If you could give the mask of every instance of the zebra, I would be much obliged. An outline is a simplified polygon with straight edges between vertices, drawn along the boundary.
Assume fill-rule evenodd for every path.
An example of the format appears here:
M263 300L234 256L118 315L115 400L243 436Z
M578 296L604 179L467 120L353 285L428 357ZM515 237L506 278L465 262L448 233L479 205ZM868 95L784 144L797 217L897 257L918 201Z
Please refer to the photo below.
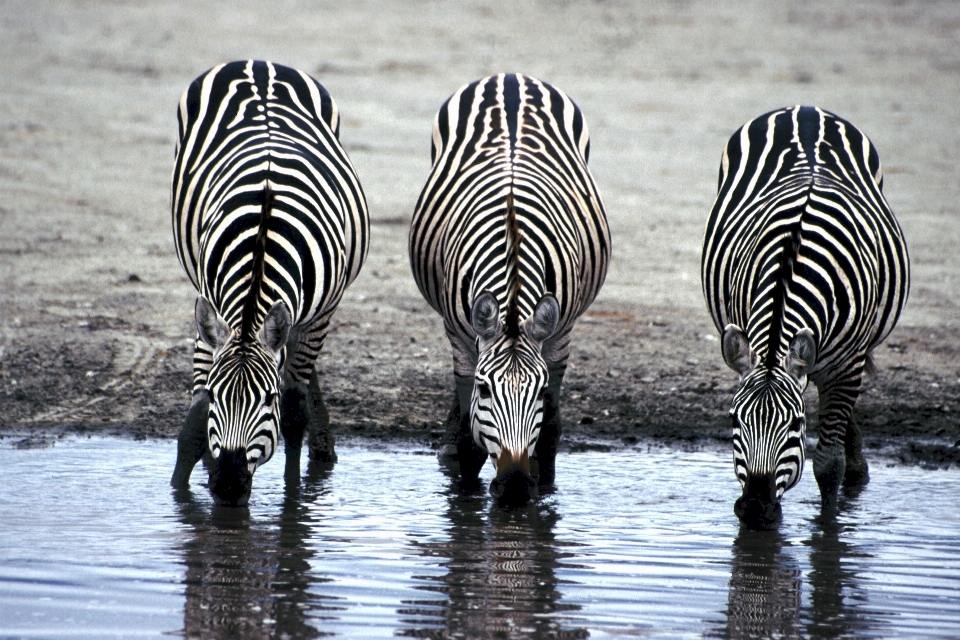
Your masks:
M336 452L314 366L345 288L357 277L369 247L369 218L365 198L354 169L338 140L340 117L334 100L318 82L301 71L270 62L247 60L219 65L193 80L181 98L178 112L179 130L172 180L172 225L178 259L199 295L195 307L197 330L193 363L193 402L179 435L177 460L171 483L175 487L187 487L193 466L205 453L210 455L210 488L223 503L244 504L249 499L254 471L274 455L281 430L285 441L287 477L297 478L305 428L312 461L336 462Z
M809 379L817 386L819 397L819 439L812 459L824 513L836 512L838 485L859 486L868 481L868 466L862 454L862 434L852 417L864 373L873 371L872 351L891 333L908 298L909 262L904 236L882 193L883 179L878 153L865 135L848 121L817 107L798 106L770 112L746 123L730 139L722 156L717 197L706 225L701 266L703 293L721 339L722 358L740 377L732 405L734 467L743 491L735 506L735 513L748 527L773 528L781 518L780 499L801 477L805 456L805 418L803 392Z
M603 204L588 167L589 133L580 109L560 89L520 74L501 74L478 80L459 89L442 105L434 122L431 150L432 169L415 207L409 237L409 255L414 278L425 299L442 317L454 356L455 399L448 421L448 434L456 440L442 451L441 458L458 461L462 480L473 484L488 456L496 462L496 474L489 491L501 504L526 502L554 481L556 448L561 432L558 401L574 322L594 300L606 277L611 243Z

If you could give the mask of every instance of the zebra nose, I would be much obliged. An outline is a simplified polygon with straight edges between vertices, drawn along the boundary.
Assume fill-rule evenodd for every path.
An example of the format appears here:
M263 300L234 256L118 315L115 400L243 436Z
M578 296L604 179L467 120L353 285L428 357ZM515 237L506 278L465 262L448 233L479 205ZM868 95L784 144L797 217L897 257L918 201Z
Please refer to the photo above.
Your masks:
M776 496L776 488L775 479L772 474L759 476L748 476L742 495L736 502L734 506L734 512L744 525L750 529L766 530L775 528L779 523L782 515L782 511L780 503Z
M537 497L538 493L538 486L537 481L531 474L529 458L525 450L520 456L515 456L503 451L497 461L497 477L491 482L489 490L491 495L496 498L500 506L520 506Z
M252 487L252 474L249 470L245 450L231 451L221 450L210 473L210 489L222 504L240 506L247 504Z
M491 482L489 490L491 495L496 498L499 505L508 507L522 506L538 496L537 482L528 474L519 469L515 469L504 476L499 476Z

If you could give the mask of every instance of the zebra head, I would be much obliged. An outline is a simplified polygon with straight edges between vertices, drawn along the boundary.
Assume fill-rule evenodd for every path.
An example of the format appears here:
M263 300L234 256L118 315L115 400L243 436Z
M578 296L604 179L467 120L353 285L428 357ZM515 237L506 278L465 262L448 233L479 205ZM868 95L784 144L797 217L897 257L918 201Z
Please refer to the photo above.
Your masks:
M551 295L545 295L539 300L531 317L522 323L508 314L506 325L500 319L500 304L492 293L484 292L474 302L471 314L471 323L477 336L478 358L470 408L471 429L475 441L496 462L496 476L490 486L490 493L504 504L524 504L537 495L537 483L531 471L530 459L537 442L543 417L544 395L549 379L547 365L541 353L542 344L556 331L560 316L558 301Z
M730 323L723 332L722 349L724 360L741 378L730 412L733 423L734 460L735 472L742 488L742 496L736 501L734 512L747 527L764 529L776 527L781 517L780 500L784 492L794 486L801 477L805 456L805 415L802 395L807 383L807 374L816 362L817 348L812 331L806 328L798 331L790 342L787 354L773 367L757 359L744 330Z
M283 351L291 326L291 315L285 303L278 302L268 311L258 335L246 339L228 325L204 297L199 297L196 306L196 320L201 340L213 349L213 362L208 375L206 387L210 397L207 430L207 446L214 461L210 474L210 486L214 494L224 502L232 504L245 504L249 498L254 470L271 458L278 443L279 427L279 398Z

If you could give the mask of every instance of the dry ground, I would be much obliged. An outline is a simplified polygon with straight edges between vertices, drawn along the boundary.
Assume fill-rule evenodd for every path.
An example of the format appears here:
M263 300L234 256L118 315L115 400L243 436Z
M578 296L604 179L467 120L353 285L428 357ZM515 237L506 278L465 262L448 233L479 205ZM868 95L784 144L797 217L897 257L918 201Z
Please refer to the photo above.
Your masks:
M176 434L188 403L193 293L176 260L169 229L168 192L179 95L193 78L218 62L249 57L270 59L310 71L332 92L343 113L341 137L367 192L373 221L372 251L363 272L345 297L320 362L323 385L338 434L436 442L452 393L450 358L440 321L422 301L409 274L405 240L410 213L428 170L430 126L437 107L460 85L490 73L516 70L540 77L564 89L584 110L593 136L591 166L607 205L615 254L605 289L577 328L562 401L567 447L606 447L645 441L700 443L730 438L725 414L736 380L721 362L716 334L701 298L698 273L703 224L715 193L719 154L729 135L745 121L770 109L798 103L821 105L853 121L874 140L886 169L885 191L910 243L914 277L911 299L901 324L877 353L878 377L869 381L857 412L869 446L927 466L960 462L960 358L958 353L960 204L960 5L952 2L712 2L328 2L227 3L215 2L0 2L0 315L0 434L30 443L71 431L166 437Z

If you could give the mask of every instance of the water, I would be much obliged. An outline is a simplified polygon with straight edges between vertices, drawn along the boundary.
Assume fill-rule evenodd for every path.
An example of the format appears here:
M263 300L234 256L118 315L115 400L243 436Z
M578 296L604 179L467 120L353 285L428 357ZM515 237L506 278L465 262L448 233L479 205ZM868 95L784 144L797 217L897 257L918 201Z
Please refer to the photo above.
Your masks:
M960 470L930 471L873 461L871 483L859 496L846 498L835 525L818 524L819 503L811 469L785 499L783 523L776 532L741 532L731 507L738 490L727 451L636 450L560 454L557 467L558 491L515 513L499 510L486 495L461 496L430 454L380 445L339 447L340 462L332 471L305 476L300 487L285 489L280 458L257 471L249 509L214 507L197 468L192 495L175 497L167 486L176 443L74 438L45 449L0 448L0 638L219 637L313 638L320 635L442 637L948 637L960 637Z

